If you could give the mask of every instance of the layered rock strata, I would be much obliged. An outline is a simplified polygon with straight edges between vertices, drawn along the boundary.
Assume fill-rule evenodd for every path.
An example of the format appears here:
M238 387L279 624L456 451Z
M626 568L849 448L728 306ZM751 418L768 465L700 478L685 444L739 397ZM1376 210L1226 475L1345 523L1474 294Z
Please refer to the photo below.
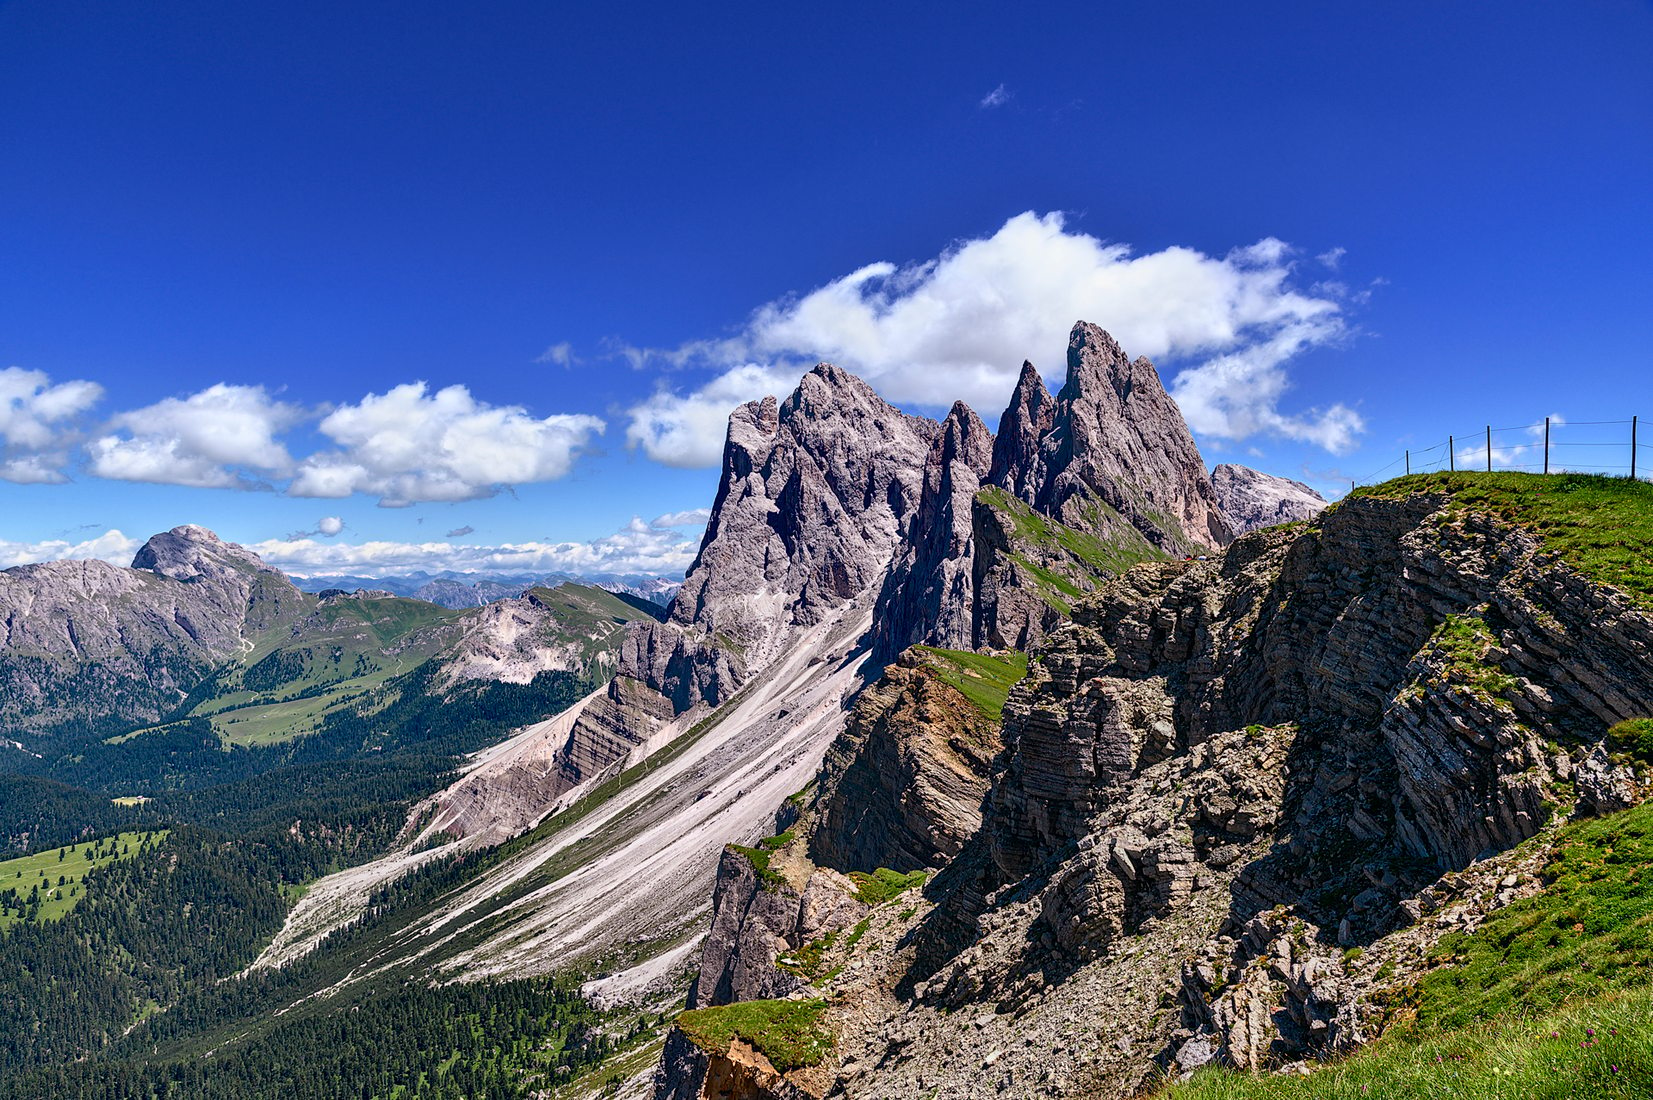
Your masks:
M1211 560L1140 565L1107 585L1053 635L1005 707L1005 748L979 828L926 891L935 908L898 939L875 946L823 986L837 1042L810 1089L848 1097L1039 1095L1130 1096L1166 1069L1179 1073L1214 1059L1238 1066L1270 1066L1329 1054L1370 1039L1382 1025L1381 993L1418 973L1436 939L1536 886L1544 849L1520 843L1552 827L1560 815L1618 808L1646 795L1649 777L1604 750L1611 724L1653 712L1653 618L1624 595L1573 572L1527 531L1437 497L1350 498L1306 526L1251 533ZM897 816L900 795L863 783L856 794ZM819 807L851 773L823 769Z

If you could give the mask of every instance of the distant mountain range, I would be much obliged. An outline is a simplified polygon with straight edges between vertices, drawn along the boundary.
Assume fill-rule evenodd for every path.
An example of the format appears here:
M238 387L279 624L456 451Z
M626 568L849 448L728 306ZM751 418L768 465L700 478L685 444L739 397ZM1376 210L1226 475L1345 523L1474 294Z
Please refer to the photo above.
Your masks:
M334 589L349 591L364 589L432 602L453 609L476 607L498 599L519 596L535 586L552 588L565 583L583 584L633 596L665 608L681 586L681 580L643 574L620 574L608 573L579 576L568 574L490 574L419 571L396 576L372 576L351 574L294 576L292 582L303 591L318 593Z

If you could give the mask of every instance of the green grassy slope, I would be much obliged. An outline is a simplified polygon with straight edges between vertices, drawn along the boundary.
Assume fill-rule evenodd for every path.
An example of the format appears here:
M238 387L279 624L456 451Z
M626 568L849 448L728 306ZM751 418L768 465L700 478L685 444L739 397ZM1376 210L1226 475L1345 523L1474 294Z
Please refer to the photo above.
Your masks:
M1011 688L1026 675L1028 664L1027 653L1013 651L1002 656L919 645L913 648L925 658L924 665L935 677L961 693L986 717L995 722L1000 721L1004 704Z
M1411 475L1356 490L1353 496L1397 499L1419 492L1449 495L1455 506L1496 516L1502 520L1532 530L1571 567L1595 581L1621 589L1643 608L1653 610L1653 484L1605 475L1577 474L1540 475L1508 472L1478 473L1461 472Z
M127 832L0 862L0 932L26 920L41 922L58 920L74 909L83 897L83 881L89 872L135 855L147 841L156 845L167 836L165 830L158 832ZM38 897L38 905L31 904L31 897Z
M1645 1097L1653 1094L1653 860L1653 803L1619 813L1570 823L1559 832L1540 893L1494 911L1475 932L1444 937L1429 960L1434 968L1396 993L1388 1007L1392 1026L1380 1042L1304 1079L1211 1070L1162 1094L1165 1100L1291 1100L1315 1098L1481 1098Z

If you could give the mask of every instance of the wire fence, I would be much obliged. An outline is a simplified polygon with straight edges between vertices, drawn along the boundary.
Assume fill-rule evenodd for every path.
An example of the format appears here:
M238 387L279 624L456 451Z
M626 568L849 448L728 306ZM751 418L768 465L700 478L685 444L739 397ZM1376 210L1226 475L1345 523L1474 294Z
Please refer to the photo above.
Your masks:
M1503 427L1487 426L1449 435L1446 440L1425 448L1405 450L1397 459L1351 485L1370 485L1400 475L1439 471L1515 471L1547 474L1577 472L1606 474L1653 481L1653 438L1640 428L1639 415L1622 420L1592 421L1567 421L1554 416L1532 424Z

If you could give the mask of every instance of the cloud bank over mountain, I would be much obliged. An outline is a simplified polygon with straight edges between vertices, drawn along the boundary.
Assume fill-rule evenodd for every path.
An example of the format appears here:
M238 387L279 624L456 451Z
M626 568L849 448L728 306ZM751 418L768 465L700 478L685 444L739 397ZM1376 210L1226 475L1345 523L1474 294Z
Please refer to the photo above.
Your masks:
M959 242L934 259L904 266L872 263L805 295L763 304L734 335L663 350L632 350L640 361L716 372L710 380L688 389L668 375L654 395L630 409L627 441L658 461L675 466L714 466L720 456L724 418L735 403L789 390L799 373L818 360L830 360L861 375L893 403L943 408L959 398L990 415L1001 407L1026 357L1058 384L1065 368L1065 333L1076 318L1095 319L1135 353L1175 367L1169 385L1194 431L1236 441L1260 434L1310 441L1337 453L1349 449L1364 425L1357 412L1343 404L1291 411L1286 406L1291 358L1346 335L1345 305L1327 283L1310 292L1294 284L1291 247L1271 237L1218 258L1181 246L1146 254L1069 229L1062 213L1014 216L991 236Z

